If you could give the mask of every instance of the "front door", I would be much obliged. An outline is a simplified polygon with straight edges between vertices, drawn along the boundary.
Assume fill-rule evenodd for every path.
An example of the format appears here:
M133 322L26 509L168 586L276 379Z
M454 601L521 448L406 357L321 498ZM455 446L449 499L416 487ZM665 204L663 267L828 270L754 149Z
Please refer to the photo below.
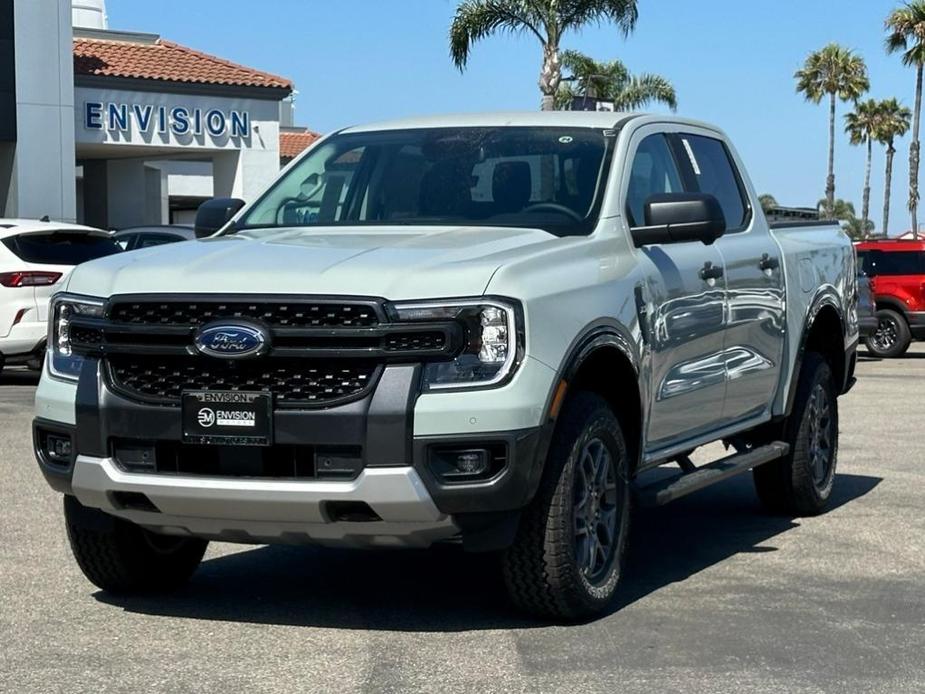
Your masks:
M640 249L640 261L645 268L646 279L639 289L640 312L648 349L649 410L647 418L647 454L702 434L716 427L722 418L725 389L725 364L723 358L723 342L725 319L725 294L724 263L719 247L698 242L655 244ZM626 196L626 213L629 226L643 225L645 202L652 194L684 191L677 160L664 133L653 133L640 140L633 156Z

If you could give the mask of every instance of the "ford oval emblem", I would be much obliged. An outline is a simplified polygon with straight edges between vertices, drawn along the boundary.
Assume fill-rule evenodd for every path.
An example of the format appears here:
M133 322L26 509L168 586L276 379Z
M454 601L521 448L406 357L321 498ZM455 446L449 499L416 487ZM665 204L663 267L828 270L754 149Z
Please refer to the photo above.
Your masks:
M237 324L213 324L204 327L198 331L194 339L195 346L202 353L210 356L231 359L255 356L261 353L268 344L267 335L261 328Z

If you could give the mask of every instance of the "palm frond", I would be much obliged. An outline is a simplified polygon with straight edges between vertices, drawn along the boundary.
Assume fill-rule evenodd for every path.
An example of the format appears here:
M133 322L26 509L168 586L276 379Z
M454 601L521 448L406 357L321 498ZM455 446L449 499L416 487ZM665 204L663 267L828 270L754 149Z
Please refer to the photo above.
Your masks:
M547 39L541 32L540 20L530 0L465 0L458 5L450 30L450 53L456 67L461 70L465 68L473 44L497 32L504 32L515 34L528 32L535 35L544 45Z
M615 109L619 111L640 109L653 102L665 104L674 112L677 108L677 97L676 90L670 82L659 75L647 74L642 74L631 79L618 94L613 95Z
M559 0L558 3L549 3L558 5L559 26L563 32L569 29L578 28L588 24L600 24L604 22L615 22L625 36L632 32L638 19L638 0Z

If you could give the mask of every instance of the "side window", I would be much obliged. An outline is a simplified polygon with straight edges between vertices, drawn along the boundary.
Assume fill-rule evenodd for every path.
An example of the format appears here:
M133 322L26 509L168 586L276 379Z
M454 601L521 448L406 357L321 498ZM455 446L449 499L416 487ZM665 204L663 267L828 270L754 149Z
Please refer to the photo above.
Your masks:
M878 252L875 267L875 274L887 276L904 276L925 274L925 254L913 251L887 251L889 252Z
M728 230L740 229L745 223L748 209L734 164L724 143L717 139L697 135L681 134L680 138L682 146L689 158L691 167L700 192L710 194L716 197L724 213Z
M654 134L643 139L634 155L627 192L626 209L631 227L645 225L645 202L651 195L683 191L679 171L664 134Z

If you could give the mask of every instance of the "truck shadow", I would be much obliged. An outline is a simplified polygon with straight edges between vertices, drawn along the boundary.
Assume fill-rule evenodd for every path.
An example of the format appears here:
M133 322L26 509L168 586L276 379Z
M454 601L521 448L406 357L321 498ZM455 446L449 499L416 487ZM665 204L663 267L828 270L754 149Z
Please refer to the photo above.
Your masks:
M331 628L437 632L543 627L549 624L516 615L507 602L496 555L467 555L457 547L447 546L425 551L390 551L378 552L273 546L250 549L205 560L187 587L167 596L125 597L98 592L95 599L127 611L160 616L266 624ZM639 509L635 514L623 585L611 613L740 553L772 552L778 549L768 541L800 526L800 521L763 515L752 488L750 476L745 475L661 509ZM832 510L871 492L882 478L841 473L837 481Z
M24 367L5 367L0 374L0 385L34 386L38 384L41 375L40 371L29 370Z

